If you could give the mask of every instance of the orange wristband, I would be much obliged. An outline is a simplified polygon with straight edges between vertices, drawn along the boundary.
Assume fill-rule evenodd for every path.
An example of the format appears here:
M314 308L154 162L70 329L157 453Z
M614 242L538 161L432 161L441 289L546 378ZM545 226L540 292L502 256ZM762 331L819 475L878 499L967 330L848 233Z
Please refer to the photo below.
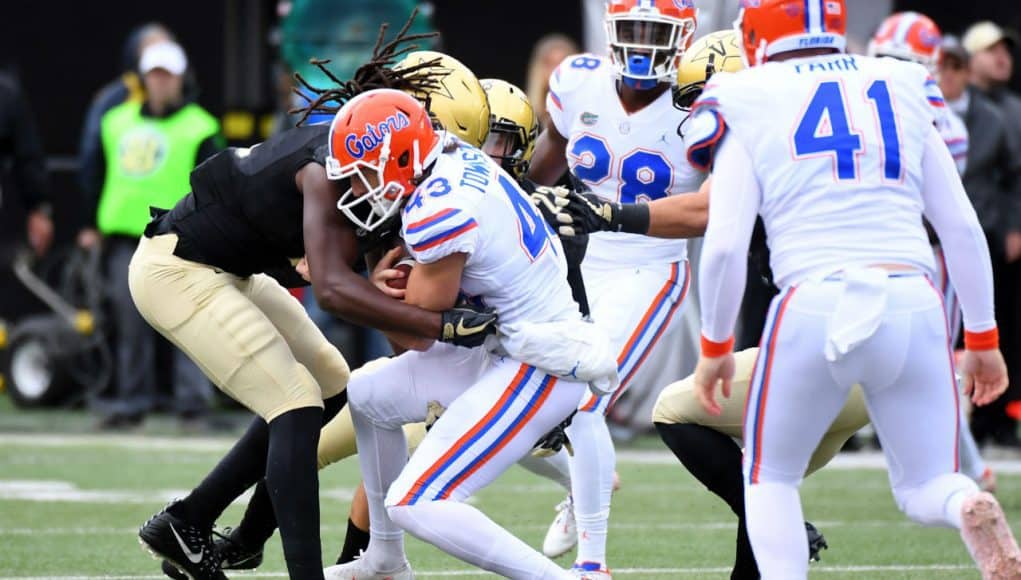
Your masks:
M966 350L977 351L998 349L999 341L998 329L995 327L989 330L981 332L972 332L965 330L964 342Z
M713 358L722 356L731 353L733 349L735 340L733 336L723 342L714 342L703 336L701 338L701 352L703 356Z

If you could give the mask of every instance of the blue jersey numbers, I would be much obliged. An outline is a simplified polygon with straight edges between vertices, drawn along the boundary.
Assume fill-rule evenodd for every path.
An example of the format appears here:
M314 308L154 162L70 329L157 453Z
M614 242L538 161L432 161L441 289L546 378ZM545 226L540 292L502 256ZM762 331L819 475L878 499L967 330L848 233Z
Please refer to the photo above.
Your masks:
M835 164L835 176L838 181L858 179L860 171L856 158L864 151L863 134L854 130L849 121L847 98L840 83L836 81L821 82L805 111L793 135L795 158L809 158L823 154L832 156ZM886 81L878 80L870 85L865 95L873 106L880 130L881 147L883 162L882 173L885 180L900 180L902 172L900 140L890 93Z
M654 151L639 149L629 152L617 161L606 142L598 137L588 134L582 134L569 145L568 153L574 175L590 186L595 186L603 182L615 173L619 181L619 202L630 203L659 199L667 196L673 180L673 169L663 154Z
M521 245L532 262L543 253L550 243L551 231L545 221L539 214L530 201L506 175L502 174L499 177L499 182L503 190L507 195L516 213L520 228L521 240Z

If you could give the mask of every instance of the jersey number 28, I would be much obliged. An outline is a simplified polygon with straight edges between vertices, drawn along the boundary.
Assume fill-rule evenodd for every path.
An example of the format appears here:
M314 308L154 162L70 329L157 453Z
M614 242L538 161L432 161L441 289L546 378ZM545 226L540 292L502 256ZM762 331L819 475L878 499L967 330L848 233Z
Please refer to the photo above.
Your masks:
M854 130L850 124L846 97L842 84L836 81L820 82L793 135L795 158L806 158L829 154L834 158L836 180L856 180L860 177L857 158L864 150L862 133ZM880 131L883 173L886 180L900 180L902 175L900 140L895 114L888 85L885 80L877 80L870 85L865 95L871 103ZM828 121L829 130L820 132L820 128Z
M584 134L569 144L568 153L574 174L589 186L599 185L614 173L619 176L619 202L626 203L656 200L667 196L673 179L673 168L661 153L637 148L618 160L613 154L604 140L591 134Z

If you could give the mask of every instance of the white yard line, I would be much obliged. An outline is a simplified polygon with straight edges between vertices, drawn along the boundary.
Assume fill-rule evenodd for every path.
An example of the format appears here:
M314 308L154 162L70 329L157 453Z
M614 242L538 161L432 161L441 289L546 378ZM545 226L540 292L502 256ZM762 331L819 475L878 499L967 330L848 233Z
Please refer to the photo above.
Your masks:
M220 437L168 437L133 435L63 434L28 434L0 433L0 449L16 446L56 448L108 447L132 450L188 452L197 453L221 453L227 451L234 443L235 439ZM828 465L827 469L885 469L885 463L881 451L864 452L840 454ZM679 463L667 449L638 450L622 449L617 452L617 461L627 464L660 465L675 465ZM1011 474L1021 474L1021 459L986 461L998 473Z
M129 490L117 489L81 489L73 482L58 480L0 480L0 500L110 504L140 504L167 503L176 498L185 497L189 491L182 489ZM350 501L353 497L354 490L350 488L329 488L321 490L321 497L344 501ZM244 506L252 495L250 490L233 502Z

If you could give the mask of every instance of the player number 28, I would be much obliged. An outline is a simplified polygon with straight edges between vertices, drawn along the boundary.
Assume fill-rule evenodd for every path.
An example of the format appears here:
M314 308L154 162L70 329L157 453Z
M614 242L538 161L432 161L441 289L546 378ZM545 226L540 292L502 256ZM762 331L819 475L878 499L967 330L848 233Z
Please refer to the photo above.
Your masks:
M855 158L864 148L861 132L852 131L848 120L847 101L841 83L834 81L827 81L820 84L810 102L794 134L794 149L797 157L815 156L821 153L827 153L834 156L837 180L857 180L859 171ZM877 80L870 85L866 93L867 100L871 102L878 121L882 143L883 175L887 180L900 180L902 171L900 140L888 85L885 80ZM831 131L826 135L819 135L818 130L823 121L828 118Z
M616 169L620 182L619 190L621 203L630 203L653 200L666 197L673 178L673 171L671 166L661 153L639 149L631 152L620 159L619 164L615 164L614 156L604 141L591 135L583 135L570 144L568 152L572 161L572 170L578 178L590 185L595 185L604 181Z

